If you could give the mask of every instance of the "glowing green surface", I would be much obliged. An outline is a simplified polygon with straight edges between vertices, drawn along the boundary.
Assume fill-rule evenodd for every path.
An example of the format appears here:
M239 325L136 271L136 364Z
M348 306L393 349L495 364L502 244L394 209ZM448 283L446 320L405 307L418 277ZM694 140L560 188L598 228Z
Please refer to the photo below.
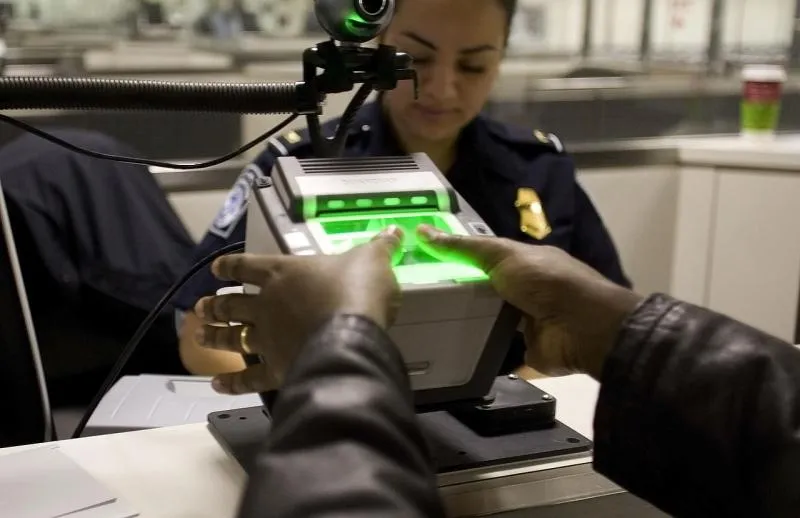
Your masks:
M351 11L346 17L344 21L344 25L348 33L357 37L363 37L370 34L368 32L372 26L355 11Z
M473 282L487 279L486 274L475 266L457 258L441 256L417 238L417 228L424 223L452 234L467 234L460 222L452 214L432 211L406 211L393 213L387 212L364 214L355 214L320 217L308 221L309 228L325 254L339 254L359 245L367 242L384 229L392 225L400 227L405 235L401 252L394 257L393 267L399 283L404 284L431 284L445 281L466 282Z
M365 195L361 196L333 197L322 196L317 199L317 209L311 217L332 217L341 214L354 214L361 210L391 211L393 214L402 211L439 211L439 201L435 192L425 193L381 196L375 196Z

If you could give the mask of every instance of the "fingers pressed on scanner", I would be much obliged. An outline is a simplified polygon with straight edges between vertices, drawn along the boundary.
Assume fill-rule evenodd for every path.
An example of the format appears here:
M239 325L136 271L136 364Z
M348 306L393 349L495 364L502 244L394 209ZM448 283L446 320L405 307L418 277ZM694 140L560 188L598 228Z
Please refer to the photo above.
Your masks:
M401 228L396 225L391 225L374 236L366 246L371 247L371 252L386 256L390 261L392 266L399 265L404 256L403 245L404 234Z
M250 254L234 254L218 258L212 265L212 271L216 277L222 280L227 280L239 282L246 284L261 285L269 277L271 273L283 260L283 256L269 256Z
M502 240L491 237L478 237L449 234L429 225L420 225L417 231L421 245L428 253L446 260L466 261L476 265L485 271L490 271L502 258L503 245Z
M401 246L404 235L402 229L396 225L391 225L374 236L370 242L374 245L383 246L387 248L390 254L398 247Z
M195 314L202 320L207 323L224 323L237 322L252 323L256 312L254 307L255 301L255 295L239 294L227 294L217 296L205 297L199 300L195 307Z
M212 325L206 325L201 327L196 331L195 336L196 343L205 348L233 352L241 354L252 354L253 350L257 350L255 334L251 326L247 331L247 340L250 351L245 351L242 336L246 326L240 326L220 327Z
M213 379L212 384L213 388L219 393L232 395L256 393L268 392L279 388L279 384L270 367L265 363L249 366L245 370L233 373L220 374Z

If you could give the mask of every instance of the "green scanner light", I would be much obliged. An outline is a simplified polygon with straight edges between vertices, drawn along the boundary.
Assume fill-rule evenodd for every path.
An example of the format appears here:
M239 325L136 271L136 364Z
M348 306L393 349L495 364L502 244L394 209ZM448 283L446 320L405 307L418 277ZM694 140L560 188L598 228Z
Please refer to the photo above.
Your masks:
M345 252L356 246L368 242L378 233L392 225L402 228L404 236L402 247L393 258L393 269L400 284L432 284L450 281L461 283L483 281L489 279L482 270L462 259L441 254L417 238L417 228L422 224L428 225L449 233L467 235L466 231L458 219L450 213L430 211L404 211L388 212L361 214L355 213L315 218L308 221L308 228L325 254L333 255Z

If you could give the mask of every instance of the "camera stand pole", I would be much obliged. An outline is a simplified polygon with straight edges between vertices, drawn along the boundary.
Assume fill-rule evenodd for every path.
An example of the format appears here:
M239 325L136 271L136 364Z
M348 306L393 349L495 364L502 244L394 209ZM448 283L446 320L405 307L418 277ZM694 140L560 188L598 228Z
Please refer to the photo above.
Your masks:
M415 97L417 89L417 78L410 55L398 51L393 47L381 44L376 48L368 48L353 44L342 43L338 46L334 40L328 40L306 50L303 55L303 83L299 87L301 113L305 113L315 156L322 158L336 157L341 153L346 135L346 130L357 110L372 90L383 91L394 89L400 80L412 79L414 83ZM332 141L321 134L321 128L317 109L327 94L341 93L351 91L357 83L365 85L356 95L343 116L336 138Z

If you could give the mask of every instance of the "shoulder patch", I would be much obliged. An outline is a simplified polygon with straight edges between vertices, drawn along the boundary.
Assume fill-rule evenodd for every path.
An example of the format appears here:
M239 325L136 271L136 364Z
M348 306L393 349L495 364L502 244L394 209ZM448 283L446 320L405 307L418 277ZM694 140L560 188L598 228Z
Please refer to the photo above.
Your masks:
M311 141L308 128L294 130L287 130L279 136L274 136L267 139L268 145L276 156L283 156L304 155L311 151ZM335 118L321 123L321 132L323 137L330 137L335 134L340 118ZM357 133L356 128L351 125L348 137Z
M533 135L536 140L542 144L554 147L558 153L565 151L559 138L555 135L551 133L546 134L540 130L534 130Z
M250 164L243 169L226 198L224 204L212 223L208 232L223 239L228 239L236 226L246 211L248 201L252 186L256 179L261 178L265 176L261 168L254 164Z
M302 141L302 137L301 136L298 132L294 131L290 131L284 135L284 139L290 144L296 144Z
M564 151L564 147L561 143L560 139L551 133L545 133L541 130L533 130L533 135L540 143L545 145L554 147L556 151L560 153Z
M497 138L513 145L530 146L544 146L557 153L563 153L565 150L561 141L555 134L546 132L540 129L526 130L494 121L489 121L488 127L490 132Z
M270 137L267 141L269 146L275 151L278 156L285 156L292 155L297 148L305 144L310 143L306 130L301 131L293 130L289 130L279 136Z

